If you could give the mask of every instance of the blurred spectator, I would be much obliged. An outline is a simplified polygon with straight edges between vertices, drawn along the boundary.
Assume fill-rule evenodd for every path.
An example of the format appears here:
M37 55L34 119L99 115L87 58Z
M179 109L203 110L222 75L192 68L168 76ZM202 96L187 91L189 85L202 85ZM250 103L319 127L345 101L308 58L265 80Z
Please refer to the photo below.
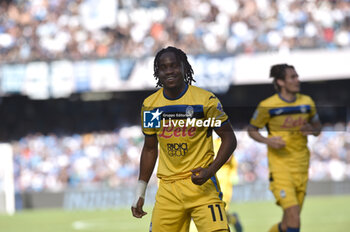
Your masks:
M290 1L256 0L181 0L177 1L161 0L134 1L116 0L58 0L54 1L42 0L28 1L14 0L12 1L1 1L0 14L0 62L25 62L35 60L80 59L111 57L131 57L135 58L153 54L158 49L170 44L182 48L191 54L204 53L251 53L271 51L287 52L294 49L325 48L333 49L337 48L350 47L350 1L329 0L323 1L314 0L310 1L288 0Z
M112 187L120 185L131 184L137 181L139 161L139 156L142 148L143 136L139 126L124 127L115 132L105 132L66 136L59 137L53 134L45 136L40 134L30 135L12 143L14 151L16 190L21 191L58 191L66 188L95 187L107 186ZM350 124L339 123L333 126L327 124L319 137L309 136L309 145L311 153L310 170L310 179L316 181L328 180L339 181L350 179ZM235 153L239 166L238 173L240 183L259 181L268 181L268 166L265 146L250 139L245 130L236 132L238 140L238 146ZM156 179L153 175L152 184L156 183Z
M139 155L141 151L142 135L141 130L137 126L133 127L123 128L117 132L101 133L93 133L60 137L53 135L44 136L40 134L30 135L12 143L14 153L16 188L19 191L41 191L45 190L56 191L69 187L104 186L114 187L115 186L129 183L137 179L137 174L139 159Z

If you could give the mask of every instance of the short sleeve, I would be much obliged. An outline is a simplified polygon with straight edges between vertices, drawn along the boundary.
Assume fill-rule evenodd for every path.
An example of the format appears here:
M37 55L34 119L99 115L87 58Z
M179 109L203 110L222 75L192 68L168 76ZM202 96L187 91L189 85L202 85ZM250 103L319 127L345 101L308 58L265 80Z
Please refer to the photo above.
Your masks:
M156 133L156 124L155 126L156 121L154 120L152 120L152 112L151 108L144 105L144 103L142 104L141 113L141 122L142 130L143 134L148 135L155 135Z
M310 120L308 121L318 121L319 119L317 112L316 106L313 100L310 97L310 108L311 106L310 113Z
M263 128L268 122L270 118L270 116L269 111L267 107L265 107L260 103L256 109L250 121L250 124L258 128Z
M228 119L228 117L226 113L224 112L222 104L216 96L213 95L209 97L208 101L206 117L209 118L213 118L216 120L220 120L222 126Z

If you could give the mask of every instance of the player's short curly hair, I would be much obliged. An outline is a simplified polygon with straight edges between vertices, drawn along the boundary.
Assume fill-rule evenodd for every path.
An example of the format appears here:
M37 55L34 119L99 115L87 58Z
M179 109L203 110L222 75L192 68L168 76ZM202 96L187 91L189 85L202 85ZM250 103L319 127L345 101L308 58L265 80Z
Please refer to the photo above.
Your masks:
M284 80L286 75L286 70L287 68L291 68L294 69L294 66L283 63L285 64L278 64L271 66L270 71L270 78L272 78L274 79L273 82L275 88L277 92L279 92L281 91L281 87L278 85L277 80Z
M157 83L156 87L161 87L163 86L159 79L159 59L161 55L167 52L171 52L175 55L177 62L183 64L184 72L184 79L185 83L191 85L192 81L196 82L193 78L193 74L194 74L193 70L189 62L188 63L187 55L180 49L173 47L169 46L166 48L164 48L157 53L155 58L154 61L154 73L153 75L157 81Z

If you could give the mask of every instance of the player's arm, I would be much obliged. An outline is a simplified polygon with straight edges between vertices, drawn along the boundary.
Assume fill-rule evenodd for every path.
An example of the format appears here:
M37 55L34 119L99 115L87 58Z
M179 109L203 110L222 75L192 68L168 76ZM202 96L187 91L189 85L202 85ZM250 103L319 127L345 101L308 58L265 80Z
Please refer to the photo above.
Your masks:
M249 125L248 128L248 135L253 139L258 142L266 144L271 147L276 149L280 149L286 146L285 142L280 136L268 137L263 136L259 131L259 128L256 127L252 125Z
M134 217L140 218L147 214L142 208L144 204L145 192L146 192L147 184L153 172L158 155L158 141L156 135L146 135L143 147L141 154L140 163L140 171L139 178L137 186L135 199L133 204L131 208L132 213Z
M318 115L314 101L310 98L310 106L311 104L310 116L309 121L300 127L300 129L301 133L305 136L310 135L318 136L320 134L322 126Z
M213 162L209 167L205 168L200 167L192 170L192 176L191 176L193 184L202 185L217 172L224 163L226 163L230 156L231 156L237 145L237 141L231 125L229 122L214 130L220 137L222 141L216 157Z
M224 164L232 158L232 155L237 146L237 140L231 125L230 121L219 128L216 128L215 131L219 136L221 139L221 144L214 161L208 168L211 173L215 174L221 167Z
M284 140L279 136L266 137L262 135L259 131L260 130L258 129L263 127L268 123L270 119L270 115L269 111L270 107L266 107L261 101L258 106L254 113L250 122L250 124L248 127L248 135L253 139L258 142L266 144L271 147L275 149L280 149L284 147L286 145Z
M311 135L318 136L320 134L322 126L318 116L317 113L311 120L310 122L303 125L300 129L302 133L305 137L307 135Z

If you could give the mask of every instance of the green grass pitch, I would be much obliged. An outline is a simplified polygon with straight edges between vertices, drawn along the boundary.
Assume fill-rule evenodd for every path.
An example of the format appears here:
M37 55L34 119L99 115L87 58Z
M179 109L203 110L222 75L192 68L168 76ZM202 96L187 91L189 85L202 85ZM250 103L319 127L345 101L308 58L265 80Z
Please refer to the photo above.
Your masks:
M129 209L86 211L41 210L30 211L32 210L21 211L12 216L0 215L0 231L3 232L90 232L139 232L148 231L151 212L151 208L147 208L148 215L141 219L133 218ZM350 232L350 195L346 196L335 196L307 197L302 213L302 232ZM281 209L273 204L275 202L270 201L266 202L255 202L233 203L230 210L238 212L244 228L244 232L267 232L271 225L278 222L281 217Z

